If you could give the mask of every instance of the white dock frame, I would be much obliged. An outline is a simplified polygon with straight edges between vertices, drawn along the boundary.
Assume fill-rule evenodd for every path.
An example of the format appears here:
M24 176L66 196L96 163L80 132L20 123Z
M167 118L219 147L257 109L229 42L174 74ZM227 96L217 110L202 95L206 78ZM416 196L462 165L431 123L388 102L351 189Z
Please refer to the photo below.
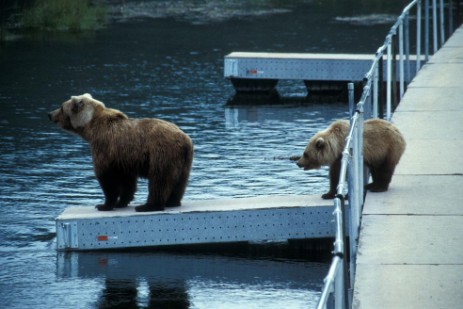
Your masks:
M322 200L318 195L293 195L291 196L265 196L245 198L191 201L185 201L181 207L171 208L160 212L138 213L134 211L134 207L105 212L98 211L92 207L70 207L56 218L57 244L58 250L87 250L195 244L237 242L244 241L252 242L267 241L284 241L288 239L334 238L333 206L331 201Z
M224 61L224 78L231 78L260 79L277 79L317 81L361 81L371 65L373 59L372 55L354 54L322 54L300 53L273 53L251 52L233 52L225 56Z
M358 82L362 81L369 70L374 60L374 56L369 54L333 54L311 53L276 53L254 52L232 52L224 57L224 77L231 79L260 80L302 80L306 82L314 81L319 82ZM399 78L400 68L399 55L396 55L396 72L397 78ZM409 55L410 66L415 67L417 58L416 55ZM412 70L407 78L409 82L415 75L415 71ZM386 61L384 61L383 80L386 81ZM421 64L425 60L424 56L420 56Z

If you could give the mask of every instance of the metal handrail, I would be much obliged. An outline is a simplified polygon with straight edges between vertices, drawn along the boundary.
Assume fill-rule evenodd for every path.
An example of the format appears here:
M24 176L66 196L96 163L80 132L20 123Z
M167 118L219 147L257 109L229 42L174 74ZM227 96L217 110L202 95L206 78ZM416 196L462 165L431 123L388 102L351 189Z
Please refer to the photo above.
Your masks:
M358 237L361 221L361 211L363 207L364 195L364 183L369 179L363 170L363 118L378 117L379 113L379 83L382 78L379 71L383 66L384 57L386 56L386 119L390 121L392 114L392 96L396 95L392 88L392 66L396 59L393 55L393 40L399 32L399 80L400 92L399 101L404 96L406 83L410 83L410 60L409 15L412 8L416 6L416 64L415 73L417 74L421 67L422 29L421 30L422 17L421 13L423 1L425 5L424 31L425 63L429 58L429 0L413 0L405 7L385 38L384 44L376 50L370 70L365 74L362 94L351 117L350 128L342 154L339 183L337 189L337 194L334 200L334 214L336 225L336 232L332 262L324 283L317 309L326 309L331 299L334 308L345 309L350 308L352 303ZM433 22L433 39L434 53L438 50L437 7L436 0L432 0ZM440 29L441 47L445 41L443 0L439 0L440 12ZM344 193L346 189L346 176L349 176L349 186L348 190L349 204L349 214L344 208ZM346 225L349 225L349 245L350 251L346 253ZM349 84L349 98L352 106L354 101L353 84ZM451 1L449 1L449 16L452 15ZM348 254L350 265L346 264ZM368 110L368 114L364 115L364 109ZM449 32L453 29L450 25ZM334 295L334 299L329 296Z

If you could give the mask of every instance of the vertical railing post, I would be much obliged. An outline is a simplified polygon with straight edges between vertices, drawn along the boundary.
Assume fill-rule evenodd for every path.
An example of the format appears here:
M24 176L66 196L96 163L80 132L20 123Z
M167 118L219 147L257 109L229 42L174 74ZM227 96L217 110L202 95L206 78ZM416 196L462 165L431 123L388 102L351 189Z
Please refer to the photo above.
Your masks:
M358 192L356 210L357 214L356 223L356 235L358 235L358 228L360 224L360 220L362 211L363 200L364 194L364 186L367 181L368 183L367 175L364 171L363 147L364 119L364 104L365 103L361 102L357 105L357 109L359 113L358 117L358 121L357 138L358 155L356 159L358 166ZM357 246L358 236L355 240L355 246ZM371 95L365 99L371 101Z
M378 108L379 102L378 98L379 86L379 67L380 63L382 66L382 62L378 61L380 56L382 59L382 54L378 55L377 53L376 58L377 56L377 61L374 69L373 80L373 101L372 118L378 118Z
M346 213L344 199L336 196L334 201L336 221L336 237L334 249L334 253L336 257L341 259L339 265L336 269L336 273L334 282L335 308L338 309L348 309L348 304L347 291L348 287L347 282L347 270L345 244L346 246ZM340 183L345 181L345 173L341 173L340 179Z
M410 79L411 74L410 65L410 45L409 24L409 12L406 12L405 16L404 17L404 24L405 30L404 28L404 33L405 47L404 45L405 51L405 58L406 70L405 79L407 85L410 82L411 78Z
M399 83L400 87L399 94L399 101L401 100L404 94L405 89L404 88L404 63L403 59L404 55L404 34L403 19L401 19L399 27Z
M438 47L438 43L437 20L437 7L436 0L432 0L432 4L433 22L433 53L434 55L437 51Z
M351 277L350 286L353 287L355 278L354 276L355 272L356 258L358 242L358 237L363 199L363 186L364 182L363 163L363 110L364 102L357 103L356 118L357 119L351 118L352 137L351 144L351 152L352 154L350 171L353 179L353 190L349 192L350 219L349 240L350 263L349 266Z
M350 223L349 229L350 253L350 263L349 267L351 276L350 286L353 286L354 275L355 271L353 261L355 260L356 250L354 241L357 237L355 230L355 228L358 224L357 220L358 216L357 212L358 210L357 206L358 202L358 195L356 194L358 186L358 178L359 174L357 161L356 158L358 150L357 139L355 132L352 141L351 139L350 148L351 158L348 166L349 184L349 193ZM350 118L351 119L350 126L357 124L358 126L358 120L353 124L353 117L356 110L356 105L354 104L354 100L353 83L349 83L349 89L353 89L349 93L350 95L349 104L353 106L353 112ZM356 127L353 129L356 130Z
M335 309L347 309L344 305L344 285L345 281L344 276L343 264L341 263L339 267L337 268L336 275L334 283Z
M386 71L387 76L387 80L386 99L386 120L390 121L391 117L392 93L392 45L391 47L392 41L392 37L391 33L388 37L387 42L387 73Z
M425 42L424 46L425 50L425 61L426 63L429 59L430 37L430 26L429 21L430 23L429 10L429 0L425 0Z
M355 192L356 185L357 167L354 163L355 163L355 139L350 141L349 152L351 154L348 166L347 165L348 173L348 192L351 192L348 196L350 212L350 228L354 225L355 211L356 200L357 196L352 192ZM354 99L355 95L354 90L354 84L349 82L348 87L349 98L350 122L350 126L352 126L352 120L356 110L356 105ZM350 252L350 257L353 258L352 251L352 246ZM352 238L352 233L350 230L350 241ZM352 270L354 269L350 268L350 273L353 274ZM351 282L351 286L353 286L353 282ZM351 276L351 280L354 278Z
M343 247L342 268L343 288L342 293L343 291L343 296L341 300L343 308L348 309L350 304L352 303L351 300L349 290L350 292L350 287L353 287L354 279L354 272L349 272L349 267L347 262L348 258L352 258L346 250L347 238L347 233L348 229L347 226L349 218L349 213L346 208L345 201L344 197L340 198L338 197L341 203L341 207L343 215L343 223L342 227L343 231Z
M355 87L354 88L354 83L350 82L349 82L347 86L348 86L348 94L349 112L349 116L351 119L354 114L355 110L355 104L354 99L355 101L355 95L354 91Z
M373 81L371 76L369 79L365 79L364 81L364 91L367 89L367 95L364 101L363 102L363 110L364 116L365 114L367 118L371 118L372 110L372 89L371 84ZM368 85L366 89L365 86L365 85L369 84Z
M355 164L356 147L355 146L355 137L350 144L351 160L348 166L348 184L349 192L355 192L356 186L357 167ZM352 127L352 120L355 113L356 107L354 100L354 86L353 82L348 84L349 94L349 107L351 111L350 117L351 121L350 124ZM356 200L357 196L354 194L350 194L348 198L349 198L349 204L351 213L355 212L355 208ZM351 215L351 223L353 223L352 220L356 217Z
M380 59L379 57L378 66L378 78L379 82L378 93L378 106L379 118L384 119L384 105L385 101L384 80L384 54L382 53Z
M399 86L398 76L397 51L397 34L395 30L393 39L391 45L392 43L392 93L391 98L392 96L391 116L392 118L392 109L394 109L397 107L399 99L399 92L398 88Z
M440 47L442 47L444 45L445 41L445 29L444 10L444 4L443 0L440 0L439 8L440 10L440 35L441 43ZM448 4L451 5L451 3Z
M419 70L420 70L421 64L421 0L419 0L417 3L416 13L417 17L416 36L416 69L415 76L417 75Z

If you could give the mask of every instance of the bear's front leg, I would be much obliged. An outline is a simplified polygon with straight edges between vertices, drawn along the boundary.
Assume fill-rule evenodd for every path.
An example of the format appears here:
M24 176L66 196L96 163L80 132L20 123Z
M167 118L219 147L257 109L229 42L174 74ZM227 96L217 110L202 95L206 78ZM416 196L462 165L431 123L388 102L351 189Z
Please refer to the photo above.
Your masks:
M115 206L115 208L122 208L127 207L134 197L134 195L137 189L137 177L134 175L127 174L123 174L120 176L119 185L119 198Z
M330 191L326 193L321 196L323 200L324 199L334 199L335 197L335 193L334 193Z
M341 157L339 157L330 167L329 173L330 183L330 191L322 195L323 200L324 199L334 199L336 195L338 183L339 182L341 163Z
M117 182L114 176L109 173L105 173L96 176L99 182L103 192L105 196L105 200L104 204L100 204L95 207L100 211L108 211L112 210L116 205L118 198L119 194L119 190Z
M114 209L114 207L109 205L103 204L99 204L95 206L96 209L100 211L110 211Z

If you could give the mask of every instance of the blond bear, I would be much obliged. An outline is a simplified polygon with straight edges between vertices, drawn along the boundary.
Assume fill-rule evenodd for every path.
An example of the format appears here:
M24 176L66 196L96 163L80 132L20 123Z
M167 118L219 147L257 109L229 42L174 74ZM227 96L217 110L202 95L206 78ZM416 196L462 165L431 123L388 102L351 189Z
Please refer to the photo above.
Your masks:
M364 121L363 151L364 162L371 172L373 182L366 186L366 189L373 192L382 192L387 191L395 169L405 149L406 145L405 141L402 135L396 127L387 121L379 119L372 119ZM339 179L342 154L345 145L345 141L349 131L349 122L344 120L339 120L334 122L326 129L316 134L310 140L304 151L303 156L297 161L297 165L305 170L317 169L323 166L329 166L330 190L321 197L325 199L331 199L335 197Z

